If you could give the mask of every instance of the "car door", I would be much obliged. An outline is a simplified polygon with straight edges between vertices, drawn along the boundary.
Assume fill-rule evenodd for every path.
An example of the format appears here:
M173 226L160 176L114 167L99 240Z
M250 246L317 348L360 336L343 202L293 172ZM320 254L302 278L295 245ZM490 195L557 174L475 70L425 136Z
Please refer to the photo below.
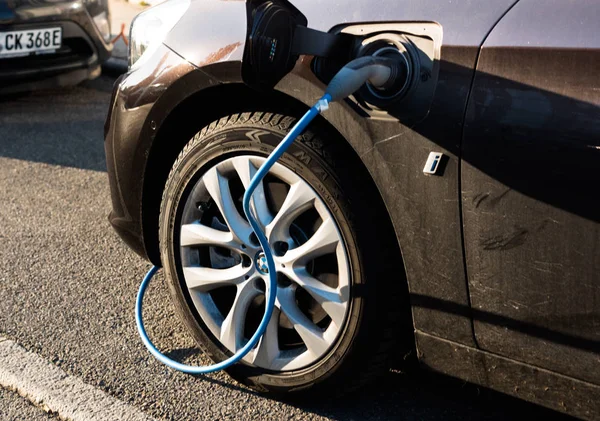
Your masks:
M594 383L600 383L600 171L600 3L593 1L521 0L498 23L483 44L467 112L462 147L461 180L463 224L468 282L477 344L482 349Z

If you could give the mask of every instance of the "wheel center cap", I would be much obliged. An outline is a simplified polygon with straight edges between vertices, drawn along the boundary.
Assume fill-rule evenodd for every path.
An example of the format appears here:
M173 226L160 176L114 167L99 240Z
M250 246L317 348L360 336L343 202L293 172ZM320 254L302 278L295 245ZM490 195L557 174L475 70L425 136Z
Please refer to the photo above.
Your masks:
M266 257L264 253L265 252L259 252L256 257L255 262L256 267L259 272L264 275L268 274L269 273L267 261Z

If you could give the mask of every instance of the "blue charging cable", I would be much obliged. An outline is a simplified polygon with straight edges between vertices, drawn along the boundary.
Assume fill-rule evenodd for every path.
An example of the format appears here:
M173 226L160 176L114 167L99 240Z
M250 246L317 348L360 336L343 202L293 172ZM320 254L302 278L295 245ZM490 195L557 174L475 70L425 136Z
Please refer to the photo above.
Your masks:
M327 109L331 98L330 94L325 94L295 125L264 162L251 180L243 198L243 209L246 216L257 237L265 255L267 262L269 281L266 288L266 296L265 313L256 331L247 343L229 358L218 363L206 366L192 366L180 363L166 356L159 351L150 340L144 327L142 316L142 304L144 295L150 281L158 270L156 266L152 267L142 281L136 300L136 322L138 331L145 346L155 358L164 364L176 370L189 374L206 374L224 369L242 360L258 343L265 331L271 318L275 304L277 293L277 273L272 250L266 237L251 210L250 203L253 193L273 166L295 140L321 111Z
M224 369L242 360L256 345L265 332L272 315L277 294L277 274L272 251L268 241L261 229L250 208L250 201L255 190L277 161L320 112L326 110L330 102L341 100L359 89L362 84L368 81L375 87L381 87L388 86L397 76L396 62L387 58L373 57L362 57L352 61L342 68L329 83L325 94L296 124L269 156L251 180L243 198L243 210L260 243L267 261L269 280L266 289L266 296L265 313L256 331L247 343L230 357L223 361L209 366L192 366L180 363L171 359L163 354L152 344L145 330L142 318L142 308L143 298L150 281L158 270L156 266L152 267L143 279L137 295L135 312L137 328L143 343L153 356L162 363L174 369L190 374L206 374Z

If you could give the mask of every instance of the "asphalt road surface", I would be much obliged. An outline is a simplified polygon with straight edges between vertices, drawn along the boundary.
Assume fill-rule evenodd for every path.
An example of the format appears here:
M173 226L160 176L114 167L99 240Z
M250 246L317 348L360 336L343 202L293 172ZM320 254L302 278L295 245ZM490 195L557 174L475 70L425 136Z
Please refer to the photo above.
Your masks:
M155 418L167 420L231 419L314 420L493 420L533 418L558 419L558 415L527 403L439 376L422 373L409 376L393 371L368 390L343 399L296 403L285 403L255 394L223 374L195 377L176 372L161 365L150 356L139 340L134 322L134 302L138 286L149 265L124 246L107 222L110 202L103 148L103 125L114 79L103 77L72 89L0 98L0 333L73 375ZM207 363L175 317L162 279L149 289L145 309L147 327L154 340L173 357L189 362ZM22 412L20 419L44 419L48 416L27 404L12 392L1 391L0 419L12 419L10 414L4 418L4 408Z
M2 388L0 388L0 420L5 421L43 421L58 420L58 417L52 414L47 413L43 410L35 406L26 399L20 396L16 393Z

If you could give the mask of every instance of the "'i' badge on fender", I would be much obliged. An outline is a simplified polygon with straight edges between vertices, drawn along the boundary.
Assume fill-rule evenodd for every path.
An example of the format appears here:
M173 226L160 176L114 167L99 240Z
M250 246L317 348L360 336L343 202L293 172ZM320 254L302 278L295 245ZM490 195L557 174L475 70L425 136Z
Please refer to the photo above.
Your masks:
M429 155L424 168L423 171L426 174L435 174L439 167L440 162L444 154L436 152L431 152Z

